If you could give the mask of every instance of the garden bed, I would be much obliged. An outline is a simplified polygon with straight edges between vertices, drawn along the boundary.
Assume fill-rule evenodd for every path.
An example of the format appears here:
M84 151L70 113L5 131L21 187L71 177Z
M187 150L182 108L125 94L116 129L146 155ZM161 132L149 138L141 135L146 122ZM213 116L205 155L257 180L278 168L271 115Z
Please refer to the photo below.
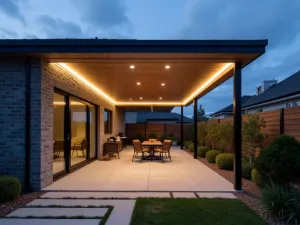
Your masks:
M39 192L34 192L32 193L24 194L19 197L18 198L17 200L4 203L0 203L0 217L3 217L7 215L17 209L23 207L30 202L38 198L45 193Z
M260 203L260 199L259 198L261 193L259 187L251 181L246 179L242 178L242 187L244 192L240 193L237 193L233 192L234 195L242 201L249 207L266 220L271 224L282 224L273 220L273 219L262 207ZM198 160L211 169L227 180L232 183L234 183L234 171L222 170L218 168L217 164L213 163L208 163L206 158L198 158ZM189 150L185 149L186 152L193 156L193 153L188 151Z

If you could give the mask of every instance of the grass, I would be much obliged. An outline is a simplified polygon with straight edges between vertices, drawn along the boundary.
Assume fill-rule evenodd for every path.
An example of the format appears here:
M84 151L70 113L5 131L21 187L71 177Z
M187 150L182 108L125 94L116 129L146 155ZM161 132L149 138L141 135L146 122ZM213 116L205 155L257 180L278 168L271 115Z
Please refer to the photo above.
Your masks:
M206 198L198 199L171 199L141 198L137 200L132 217L131 225L181 225L185 224L190 225L212 225L210 224L219 225L267 225L267 223L239 200L235 199L210 199Z

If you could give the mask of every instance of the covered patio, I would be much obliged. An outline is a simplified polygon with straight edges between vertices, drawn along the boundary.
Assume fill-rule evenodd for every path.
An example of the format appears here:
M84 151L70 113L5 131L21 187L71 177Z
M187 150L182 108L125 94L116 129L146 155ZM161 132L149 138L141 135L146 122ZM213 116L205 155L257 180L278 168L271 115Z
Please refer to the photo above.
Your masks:
M133 152L132 146L128 146L126 150L123 150L120 154L120 159L115 159L111 161L96 161L78 170L67 176L60 179L42 190L47 191L110 191L149 192L153 191L166 192L172 192L176 191L183 192L227 192L234 191L232 184L203 164L199 160L194 160L192 156L178 147L171 147L172 162L167 161L163 163L160 161L143 161L141 164L138 157L134 162L131 161Z

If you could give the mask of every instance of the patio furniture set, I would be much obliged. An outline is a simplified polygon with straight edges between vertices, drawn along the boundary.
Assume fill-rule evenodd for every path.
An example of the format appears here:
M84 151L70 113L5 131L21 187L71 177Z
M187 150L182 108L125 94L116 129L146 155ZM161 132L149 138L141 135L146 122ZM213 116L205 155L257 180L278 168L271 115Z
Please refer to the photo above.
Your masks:
M134 160L136 156L140 153L142 154L140 161L141 162L144 160L161 160L164 164L164 155L166 156L172 161L170 153L172 142L171 140L164 140L164 142L163 143L156 139L150 139L147 141L141 142L138 140L133 140L133 144L134 150L132 161ZM157 156L156 153L160 153ZM146 156L144 155L147 154Z

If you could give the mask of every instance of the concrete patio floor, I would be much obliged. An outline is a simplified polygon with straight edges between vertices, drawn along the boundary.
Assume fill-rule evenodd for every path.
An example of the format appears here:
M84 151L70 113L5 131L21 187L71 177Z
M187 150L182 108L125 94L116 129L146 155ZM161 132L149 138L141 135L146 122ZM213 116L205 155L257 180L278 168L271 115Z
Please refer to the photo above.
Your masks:
M134 162L131 161L133 152L132 146L126 146L128 148L120 153L120 159L116 159L109 161L96 161L61 179L55 182L42 190L47 191L133 191L179 191L198 192L204 191L221 192L234 191L232 184L209 168L178 147L172 147L171 152L172 162L150 161L143 161L141 164L138 157Z

